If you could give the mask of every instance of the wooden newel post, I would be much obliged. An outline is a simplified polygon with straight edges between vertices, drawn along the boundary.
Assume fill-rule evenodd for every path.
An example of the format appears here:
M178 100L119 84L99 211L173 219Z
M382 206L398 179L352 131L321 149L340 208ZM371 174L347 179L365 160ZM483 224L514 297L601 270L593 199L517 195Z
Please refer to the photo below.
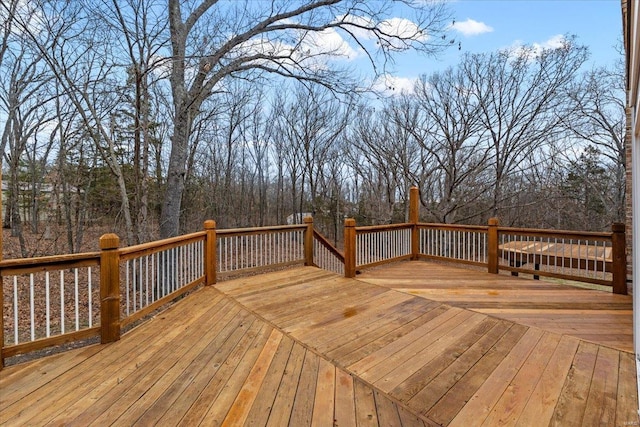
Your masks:
M314 266L314 256L313 245L314 241L313 230L314 232L313 223L313 218L307 215L303 220L306 227L304 234L304 248L305 266Z
M614 223L612 226L612 265L613 287L613 293L620 294L627 294L626 278L627 274L626 267L627 267L626 252L625 224L621 223Z
M419 189L415 186L410 189L409 221L412 225L411 238L411 252L412 256L411 259L416 260L418 259L419 251L419 231L418 227L419 215Z
M498 218L493 217L489 219L488 224L488 273L498 274L498 230L499 222Z
M345 255L344 267L345 277L350 278L354 278L356 274L356 234L355 225L356 227L355 219L347 218L344 224L344 233L345 243L344 245Z
M217 243L216 222L213 220L206 220L204 223L204 227L206 234L204 259L205 273L205 286L215 285L217 279L216 273L217 269Z
M114 234L110 233L103 235L100 239L100 247L101 251L100 262L100 285L101 317L101 342L103 344L116 341L120 339L120 308L119 271L119 237Z

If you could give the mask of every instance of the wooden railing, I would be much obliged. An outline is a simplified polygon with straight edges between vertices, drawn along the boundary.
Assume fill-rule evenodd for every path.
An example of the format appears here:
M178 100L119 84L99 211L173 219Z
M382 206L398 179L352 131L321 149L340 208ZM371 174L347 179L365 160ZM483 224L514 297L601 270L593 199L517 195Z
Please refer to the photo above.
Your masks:
M475 226L444 224L428 224L418 223L416 226L418 230L419 240L418 257L425 259L447 261L453 260L457 263L482 266L488 265L488 226Z
M312 249L313 253L313 264L323 269L334 272L343 276L345 269L345 259L343 254L337 249L322 235L315 230L313 230L313 245Z
M500 227L498 218L491 218L487 226L479 226L418 223L418 188L412 188L410 192L409 222L404 224L362 227L357 227L353 219L345 219L345 276L354 278L358 270L403 259L426 259L485 267L488 272L497 274L501 271L509 271L514 275L521 273L532 274L535 280L542 276L552 278L610 286L614 293L626 294L625 224L613 224L611 232L587 232Z
M314 237L313 223L310 219L307 224L298 225L218 230L214 221L205 221L204 231L120 249L118 235L106 234L100 240L101 251L82 254L0 261L0 276L4 284L10 283L11 292L4 292L5 287L0 285L0 301L5 301L6 309L0 312L0 368L5 358L66 343L98 337L103 344L120 339L121 330L198 286L215 284L217 280L235 273L286 267L297 264L314 265L314 243L323 238L318 234ZM343 257L323 239L322 243L331 247L334 264L342 262Z
M4 301L3 326L0 330L3 345L2 356L6 357L72 341L98 336L101 322L100 297L100 252L82 254L41 258L6 260L1 262L2 288L11 289L7 294L0 289L1 301Z
M119 340L122 329L200 285L211 285L222 279L236 274L301 265L312 265L354 278L358 270L404 259L424 259L481 266L491 273L506 271L516 275L522 273L610 286L615 293L626 294L626 265L624 225L615 223L611 233L593 233L500 227L496 218L486 226L471 226L419 223L417 188L412 188L410 200L409 222L400 224L356 227L354 219L345 220L344 254L313 228L313 220L309 217L300 225L218 230L214 221L206 221L203 231L131 247L119 248L119 237L109 233L100 238L100 252L71 255L1 261L0 312L0 369L5 358L55 345L97 337L104 343Z

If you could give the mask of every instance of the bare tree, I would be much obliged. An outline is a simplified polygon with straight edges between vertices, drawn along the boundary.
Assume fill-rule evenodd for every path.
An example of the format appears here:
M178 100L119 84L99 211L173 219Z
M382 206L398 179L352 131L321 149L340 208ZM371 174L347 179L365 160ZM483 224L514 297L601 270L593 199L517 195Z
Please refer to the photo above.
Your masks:
M400 32L386 19L391 6L390 1L338 0L319 0L302 3L296 1L282 0L271 2L267 8L265 4L245 1L223 3L212 0L186 3L188 12L181 0L169 0L168 7L171 44L170 78L174 109L174 130L171 143L171 153L168 166L166 191L163 202L160 229L163 238L178 233L188 147L194 118L199 114L202 103L218 91L219 85L228 77L247 76L256 71L266 72L324 85L338 91L353 90L355 81L345 73L320 64L327 58L346 54L344 45L319 46L319 36L323 33L340 31L344 35L351 38L365 50L375 65L374 56L381 55L383 65L390 61L394 52L412 48L428 53L437 52L450 41L441 38L449 17L444 3L403 2L407 9L417 13L412 26L405 25ZM372 49L362 42L364 35L375 38L378 44Z
M131 192L133 196L134 227L136 234L136 242L140 243L149 240L149 180L151 144L158 139L154 131L155 121L152 117L152 93L151 86L157 83L158 78L155 73L158 63L158 55L167 42L165 37L166 23L157 20L154 11L164 6L159 0L130 0L124 1L113 0L97 12L110 24L115 28L116 33L124 36L115 38L123 43L122 51L126 52L127 62L128 83L124 88L124 97L131 106L133 146L132 148L133 188ZM133 86L133 96L127 95L131 86Z
M470 89L469 77L461 70L451 68L428 77L423 77L416 83L415 96L420 115L419 124L408 129L414 134L424 153L425 164L420 182L422 204L436 221L445 223L469 221L475 215L481 212L476 204L486 193L489 188L483 178L489 156L489 151L486 145L485 133L480 118L480 105Z
M2 149L9 148L3 154L9 166L9 195L6 210L5 222L11 227L13 235L19 239L23 258L28 255L22 228L22 217L31 218L31 212L21 211L23 206L29 205L23 199L22 183L32 182L24 168L27 159L28 145L36 146L37 135L53 118L51 112L46 106L52 99L45 87L52 77L43 66L42 56L37 52L32 51L19 37L9 42L11 47L1 68L3 76L0 80L0 97L3 112L6 116L5 126L2 131ZM40 181L31 188L31 193L37 192L40 186ZM50 147L38 147L47 155L51 151ZM36 155L36 148L32 147L34 159ZM32 204L29 209L35 208Z
M582 147L588 145L593 148L587 157L591 163L595 154L600 158L601 165L608 173L602 175L600 179L608 179L608 183L596 182L585 180L583 185L606 190L600 194L605 205L610 207L609 211L613 213L608 222L623 222L625 217L625 138L625 81L624 68L621 61L612 68L601 67L587 72L568 89L566 93L570 100L571 120L566 120L564 124L573 137L572 142Z
M574 38L563 38L557 47L540 49L530 46L505 50L496 53L467 55L460 66L468 76L469 88L477 99L480 110L480 117L489 139L492 155L493 182L491 214L496 216L505 199L506 180L517 171L520 162L531 155L558 134L564 114L568 114L563 104L567 101L562 95L587 57L587 47L577 45Z

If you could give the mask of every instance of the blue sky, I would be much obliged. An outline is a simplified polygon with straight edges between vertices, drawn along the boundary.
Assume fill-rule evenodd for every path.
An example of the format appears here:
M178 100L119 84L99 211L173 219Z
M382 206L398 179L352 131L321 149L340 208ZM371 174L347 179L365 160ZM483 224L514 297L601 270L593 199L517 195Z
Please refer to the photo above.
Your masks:
M489 52L519 44L537 44L545 46L556 37L567 34L577 35L579 43L589 46L591 57L588 66L612 65L619 56L614 46L621 42L622 24L620 0L459 0L449 2L455 16L456 28L453 34L461 43L461 51L456 47L443 53L439 59L427 58L407 53L400 55L397 59L394 75L400 79L393 82L400 88L410 85L415 78L422 74L429 74L457 64L464 52ZM475 28L478 32L464 32Z

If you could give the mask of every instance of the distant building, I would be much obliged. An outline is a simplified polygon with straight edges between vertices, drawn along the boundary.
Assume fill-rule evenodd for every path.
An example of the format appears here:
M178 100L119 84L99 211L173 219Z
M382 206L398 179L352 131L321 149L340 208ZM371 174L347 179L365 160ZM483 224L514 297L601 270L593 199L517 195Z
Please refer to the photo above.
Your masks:
M306 212L302 212L304 213L296 213L289 215L286 219L286 221L287 225L300 224L302 224L305 217L313 217L312 213Z

